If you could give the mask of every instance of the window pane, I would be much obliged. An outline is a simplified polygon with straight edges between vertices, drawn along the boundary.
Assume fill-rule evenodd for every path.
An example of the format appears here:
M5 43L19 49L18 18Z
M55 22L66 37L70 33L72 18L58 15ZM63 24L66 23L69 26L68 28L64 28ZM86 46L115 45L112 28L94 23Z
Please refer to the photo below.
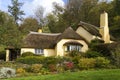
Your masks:
M42 49L35 49L35 54L43 54L44 52L44 50Z
M75 50L80 51L82 47L79 45L68 45L67 47L67 51L71 51Z

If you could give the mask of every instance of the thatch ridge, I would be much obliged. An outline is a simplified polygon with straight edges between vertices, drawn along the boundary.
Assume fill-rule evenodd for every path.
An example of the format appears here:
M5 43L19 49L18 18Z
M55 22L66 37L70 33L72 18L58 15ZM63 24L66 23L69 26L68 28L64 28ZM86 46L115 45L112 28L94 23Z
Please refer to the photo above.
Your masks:
M30 34L35 34L46 35L55 36L56 35L60 35L62 33L45 33L33 32L31 30Z

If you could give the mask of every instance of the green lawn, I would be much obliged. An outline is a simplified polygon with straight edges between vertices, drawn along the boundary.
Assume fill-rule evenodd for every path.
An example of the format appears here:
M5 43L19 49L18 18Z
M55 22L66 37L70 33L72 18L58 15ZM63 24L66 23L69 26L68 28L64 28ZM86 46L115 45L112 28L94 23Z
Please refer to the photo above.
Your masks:
M114 69L112 70L99 70L87 71L73 72L68 72L59 74L49 75L34 76L24 77L15 78L7 79L3 79L6 80L120 80L120 69Z

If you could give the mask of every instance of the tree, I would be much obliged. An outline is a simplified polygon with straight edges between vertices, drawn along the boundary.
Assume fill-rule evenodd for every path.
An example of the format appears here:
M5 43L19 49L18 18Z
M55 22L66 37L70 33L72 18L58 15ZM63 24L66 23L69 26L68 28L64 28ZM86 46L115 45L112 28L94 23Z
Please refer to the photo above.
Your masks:
M20 9L23 4L24 3L19 3L18 0L11 0L12 4L11 7L9 4L8 8L8 12L12 15L14 19L16 24L18 24L18 21L21 20L22 20L22 15L26 15L24 13L24 11L20 10Z
M35 16L39 23L40 27L42 27L46 25L45 15L44 17L45 13L44 15L44 8L41 6L40 6L36 9L35 14Z
M66 27L68 27L66 24L66 22L63 18L64 8L59 5L60 4L54 3L53 2L54 10L51 14L47 15L46 20L47 18L48 23L47 24L51 32L55 33L62 32L64 31Z
M89 19L90 14L89 14L92 8L96 6L98 1L99 0L69 0L68 5L67 3L65 8L64 8L60 6L58 5L60 4L56 4L54 3L53 7L54 5L54 10L51 16L54 16L56 18L58 19L55 19L52 17L51 19L49 15L49 19L48 22L49 20L49 25L48 25L49 27L52 32L63 32L66 28L70 26L74 29L78 28L77 27L79 22L81 21L90 22L90 17Z
M15 25L13 18L8 14L4 12L0 12L1 15L0 16L1 17L3 22L1 23L0 24L0 45L9 46L16 47L16 48L20 47L21 43L20 40L21 42L21 37L20 33L18 29L18 27L16 27L16 23Z
M51 32L57 32L56 25L56 20L57 20L55 16L51 14L50 14L46 17L48 21L48 24L47 24Z
M31 17L27 17L29 18L24 19L22 23L19 28L22 34L25 35L29 33L31 31L37 31L39 27L39 23L38 22L35 18Z
M114 11L116 15L120 15L120 0L114 0L113 3L114 7Z

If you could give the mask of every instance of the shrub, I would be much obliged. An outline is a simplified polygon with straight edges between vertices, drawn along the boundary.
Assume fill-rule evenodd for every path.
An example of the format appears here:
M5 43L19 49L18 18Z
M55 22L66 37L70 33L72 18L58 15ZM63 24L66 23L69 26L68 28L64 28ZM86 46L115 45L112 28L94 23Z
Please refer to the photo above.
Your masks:
M120 45L118 45L116 49L114 50L116 51L112 51L112 57L111 55L112 59L113 64L120 68Z
M25 69L21 68L18 68L16 71L16 73L21 74L25 73L26 72Z
M57 58L53 57L46 57L45 56L44 61L43 63L48 64L56 64L57 62Z
M72 61L71 58L67 57L45 57L43 63L45 68L48 68L49 63L50 65L52 65L50 64L55 65L59 63L62 63L66 61Z
M96 38L94 39L93 39L89 45L90 48L94 48L94 46L104 43L104 41Z
M72 61L72 58L68 57L64 56L66 57L62 57L58 56L60 57L56 57L57 63L62 63L66 61L69 62L67 61Z
M86 57L89 58L93 58L102 56L102 54L96 51L88 50L85 54Z
M44 68L43 67L40 71L41 74L46 75L44 74L49 74L49 73L48 69Z
M109 60L104 57L97 57L96 60L96 67L99 68L104 68L108 67L108 66L110 62Z
M35 54L31 52L24 52L24 54L23 52L21 56L24 57L29 56L33 56Z
M79 59L82 58L80 56L76 56L72 58L72 61L75 63L73 64L78 64L79 63Z
M65 70L71 70L75 67L74 66L73 62L66 62L64 63L65 67Z
M49 63L48 68L50 72L54 72L57 71L56 64L50 64Z
M90 69L95 67L96 60L93 58L83 58L79 60L79 64L78 65L80 69Z
M42 64L33 64L31 67L31 71L34 73L39 73L42 68Z
M110 57L111 59L112 52L115 51L115 50L120 43L111 43L107 44L102 44L96 45L91 49L94 51L100 52L102 55L109 58Z
M57 68L57 72L60 73L65 71L64 67L62 66L64 65L58 65Z
M15 70L11 68L4 67L0 69L0 78L6 78L15 77L17 75L15 73L17 72Z
M18 62L26 64L42 64L44 62L44 58L46 57L40 56L28 56L26 57L21 57L17 59L17 63Z
M77 56L81 56L83 54L81 52L74 50L72 51L70 51L66 56L74 57Z

